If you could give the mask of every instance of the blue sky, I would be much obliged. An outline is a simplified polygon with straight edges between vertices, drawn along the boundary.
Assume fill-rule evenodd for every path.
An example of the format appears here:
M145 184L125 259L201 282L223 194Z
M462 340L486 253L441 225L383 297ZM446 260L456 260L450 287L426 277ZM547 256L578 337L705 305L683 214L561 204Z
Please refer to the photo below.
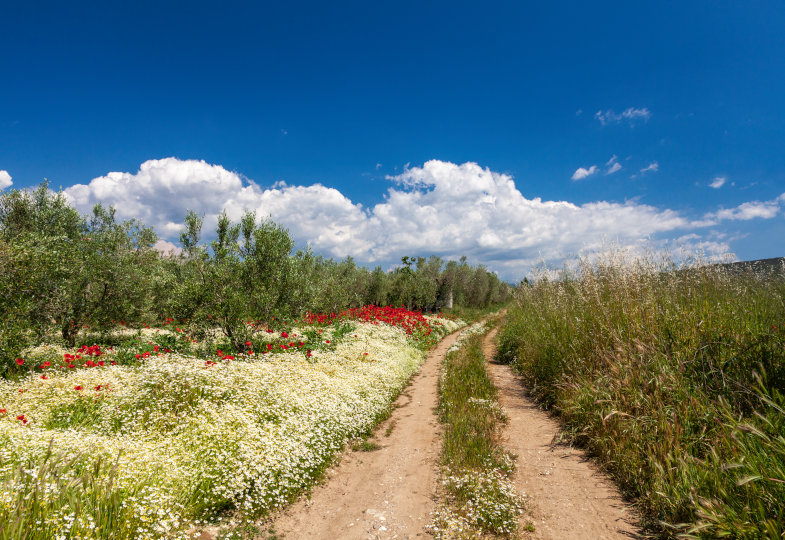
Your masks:
M780 1L742 2L490 2L300 3L139 1L134 3L18 2L4 6L0 26L0 186L10 189L36 185L45 178L68 193L81 210L98 201L116 205L124 217L141 217L173 242L185 208L193 208L210 218L224 205L252 208L287 225L297 239L330 256L352 255L362 262L388 264L407 254L467 255L515 280L539 258L555 262L609 240L636 246L646 239L656 247L682 245L718 254L728 250L742 259L785 256L785 5Z

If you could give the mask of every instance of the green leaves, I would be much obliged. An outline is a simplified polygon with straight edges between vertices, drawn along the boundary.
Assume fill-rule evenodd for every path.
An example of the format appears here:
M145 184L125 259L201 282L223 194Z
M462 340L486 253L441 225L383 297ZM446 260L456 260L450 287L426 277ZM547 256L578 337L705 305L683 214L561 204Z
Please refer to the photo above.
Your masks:
M152 230L133 220L117 223L114 209L96 205L89 219L83 218L68 203L62 194L50 192L45 183L33 192L13 191L0 196L0 237L6 241L6 261L14 260L12 276L5 302L0 300L0 308L5 314L24 305L24 311L20 318L25 320L29 329L39 336L43 335L53 323L59 327L63 338L68 345L73 345L77 331L84 326L107 327L117 320L143 318L150 303L149 292L157 260L153 247L157 238Z
M267 220L257 224L254 212L246 212L238 225L232 222L224 210L218 217L215 240L210 243L210 252L198 244L201 233L202 219L192 211L185 217L186 229L180 237L185 256L176 270L179 278L177 285L180 296L181 312L195 319L195 323L218 328L230 341L236 350L242 352L248 347L244 344L252 337L255 329L248 321L257 319L270 320L274 317L291 314L285 292L297 283L290 283L291 252L293 242L287 230Z

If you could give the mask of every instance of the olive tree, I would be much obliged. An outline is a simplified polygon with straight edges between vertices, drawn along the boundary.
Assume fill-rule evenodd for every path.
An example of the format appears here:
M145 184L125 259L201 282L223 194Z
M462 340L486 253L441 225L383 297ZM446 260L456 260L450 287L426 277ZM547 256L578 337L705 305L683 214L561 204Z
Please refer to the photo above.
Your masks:
M14 303L23 306L31 330L40 339L53 325L57 326L65 343L73 347L78 331L84 327L108 327L117 320L137 319L144 315L149 284L149 271L158 254L153 249L156 238L152 230L133 220L120 223L116 220L114 209L96 205L89 220L82 216L70 205L62 193L53 193L44 182L34 191L14 190L0 196L0 237L5 243L9 259L14 260L14 284L11 288Z
M288 315L292 307L287 296L287 288L293 284L289 270L292 263L290 255L293 243L287 230L267 220L257 223L255 214L249 211L242 216L240 223L232 223L224 210L218 218L215 239L208 248L199 243L203 219L191 211L186 217L186 227L180 238L184 250L180 271L181 278L180 293L184 311L197 322L218 328L239 352L247 349L246 343L254 332L254 327L248 324L249 319L271 320L275 316Z

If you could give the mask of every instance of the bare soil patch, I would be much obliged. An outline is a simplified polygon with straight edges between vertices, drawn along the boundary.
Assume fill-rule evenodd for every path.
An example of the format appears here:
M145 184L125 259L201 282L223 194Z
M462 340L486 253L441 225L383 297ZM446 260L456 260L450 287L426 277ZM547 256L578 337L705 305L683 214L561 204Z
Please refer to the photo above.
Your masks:
M499 393L498 400L508 417L504 433L504 445L518 456L515 478L516 489L526 496L529 513L521 518L521 531L525 530L526 523L530 521L534 524L534 532L524 534L529 538L561 540L566 539L618 539L641 538L639 529L634 525L636 518L632 507L624 502L613 484L581 450L562 444L554 443L560 431L560 425L530 399L522 382L509 366L492 362L496 347L494 340L496 333L495 329L486 336L483 346L490 376Z

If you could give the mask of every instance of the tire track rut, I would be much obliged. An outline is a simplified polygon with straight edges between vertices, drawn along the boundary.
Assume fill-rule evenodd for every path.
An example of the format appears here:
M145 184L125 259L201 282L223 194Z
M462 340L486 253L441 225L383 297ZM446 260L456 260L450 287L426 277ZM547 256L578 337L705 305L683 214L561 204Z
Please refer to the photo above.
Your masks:
M613 484L581 450L554 442L560 431L560 425L529 398L522 382L509 366L492 362L496 350L494 329L484 339L483 348L490 377L499 392L498 401L509 418L504 431L504 445L518 456L515 477L516 489L526 497L530 515L524 515L520 523L522 532L527 521L532 520L535 528L533 533L526 533L526 537L546 540L585 539L589 540L643 538L635 525L636 518L632 507L624 502Z
M345 452L338 465L330 469L325 483L314 488L309 498L302 498L273 519L272 524L277 535L287 540L312 539L348 540L381 539L408 539L429 537L425 530L430 521L434 504L433 495L439 479L439 458L441 450L441 427L435 411L438 404L438 379L441 362L449 348L460 334L460 330L444 338L428 355L419 372L396 401L390 418L381 423L369 441L380 446L379 450L368 452Z

